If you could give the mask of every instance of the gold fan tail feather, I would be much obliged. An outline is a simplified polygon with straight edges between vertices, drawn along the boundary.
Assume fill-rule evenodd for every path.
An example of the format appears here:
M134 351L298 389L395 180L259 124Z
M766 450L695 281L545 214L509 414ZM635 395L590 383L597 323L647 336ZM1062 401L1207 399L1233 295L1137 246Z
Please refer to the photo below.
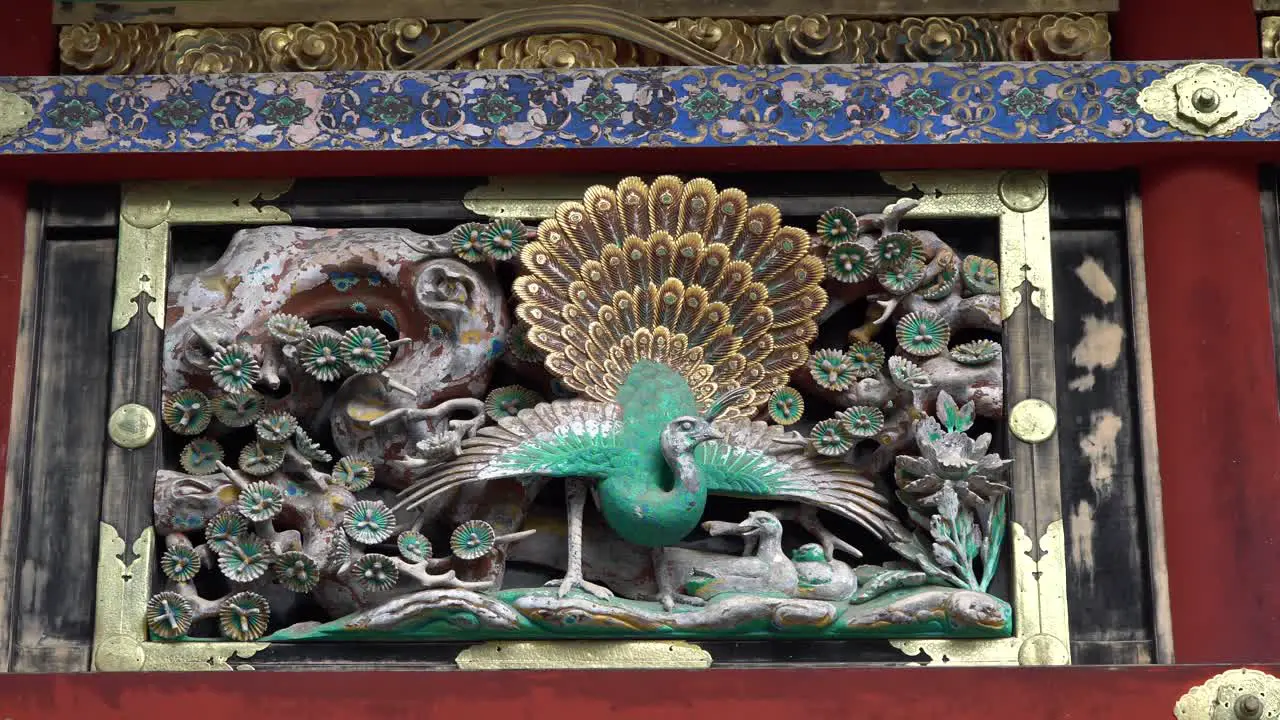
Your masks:
M521 253L525 274L516 282L517 315L530 326L529 341L546 353L546 367L572 388L598 401L612 401L635 361L649 359L667 364L687 379L702 410L723 392L739 387L749 390L725 411L724 418L748 417L808 359L808 343L817 335L817 317L826 305L823 262L811 254L809 233L799 228L783 226L780 210L769 204L751 205L746 194L736 189L718 190L710 180L661 176L648 183L637 177L626 178L612 188L601 185L588 188L581 201L564 202Z

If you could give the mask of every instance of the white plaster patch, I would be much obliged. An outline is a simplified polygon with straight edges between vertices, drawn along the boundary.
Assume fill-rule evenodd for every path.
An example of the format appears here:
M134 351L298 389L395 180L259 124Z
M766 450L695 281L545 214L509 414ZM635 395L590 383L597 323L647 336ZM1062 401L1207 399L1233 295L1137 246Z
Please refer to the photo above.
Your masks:
M1123 420L1108 408L1093 412L1090 432L1079 441L1080 450L1089 463L1089 482L1100 500L1110 494L1118 456L1117 447L1118 434L1123 427Z
M1092 507L1082 499L1071 512L1070 523L1071 529L1069 543L1072 560L1078 569L1086 575L1091 584L1094 570L1094 543L1095 525Z
M1097 298L1104 303L1109 304L1115 302L1117 295L1117 290L1101 265L1095 258L1088 256L1074 272L1088 290Z
M1082 392L1092 389L1096 383L1095 370L1114 368L1120 357L1125 336L1123 328L1115 322L1102 318L1087 315L1083 320L1084 330L1081 339L1072 352L1072 361L1075 366L1085 371L1085 374L1070 381L1068 386L1072 391Z

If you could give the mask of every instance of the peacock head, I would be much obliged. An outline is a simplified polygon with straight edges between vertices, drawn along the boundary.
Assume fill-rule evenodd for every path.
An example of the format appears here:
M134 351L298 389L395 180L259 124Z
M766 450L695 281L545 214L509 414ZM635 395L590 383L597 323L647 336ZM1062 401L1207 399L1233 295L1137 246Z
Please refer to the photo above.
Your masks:
M702 417L692 416L680 416L669 422L662 432L661 439L662 449L665 456L672 459L676 457L693 451L700 443L710 440L724 439L724 435L714 428L712 422L751 391L744 388L737 388L722 393L712 402Z
M661 443L664 454L670 457L674 457L691 453L700 443L710 440L722 439L723 435L713 427L710 421L696 416L683 416L678 417L667 424L661 435Z

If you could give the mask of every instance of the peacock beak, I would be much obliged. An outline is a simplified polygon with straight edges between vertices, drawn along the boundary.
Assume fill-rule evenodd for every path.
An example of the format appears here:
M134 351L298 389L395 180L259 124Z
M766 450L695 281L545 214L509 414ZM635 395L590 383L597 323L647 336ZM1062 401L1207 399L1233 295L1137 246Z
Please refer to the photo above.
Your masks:
M695 436L698 442L704 442L710 440L724 440L724 435L713 428L709 427L699 432L696 436Z

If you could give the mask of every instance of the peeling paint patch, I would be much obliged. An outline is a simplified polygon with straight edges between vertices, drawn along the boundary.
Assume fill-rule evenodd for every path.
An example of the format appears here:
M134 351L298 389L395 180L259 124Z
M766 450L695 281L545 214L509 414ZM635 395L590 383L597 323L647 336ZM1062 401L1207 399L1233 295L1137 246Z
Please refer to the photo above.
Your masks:
M1091 256L1087 256L1080 266L1076 268L1075 273L1087 289L1097 298L1104 303L1109 304L1115 301L1118 293L1115 286L1100 263Z
M1123 420L1108 408L1093 412L1090 432L1080 439L1079 446L1083 455L1089 463L1089 481L1099 500L1110 495L1117 462L1117 442L1119 433L1123 427Z
M1091 583L1095 566L1094 561L1094 545L1095 525L1092 507L1082 499L1071 512L1070 521L1070 538L1068 544L1073 562L1078 570L1088 577Z
M1087 315L1083 320L1084 328L1082 338L1072 351L1072 361L1075 366L1085 371L1085 374L1070 381L1068 386L1072 391L1083 392L1092 389L1096 383L1095 370L1114 368L1119 359L1123 346L1125 334L1123 328L1112 320Z

